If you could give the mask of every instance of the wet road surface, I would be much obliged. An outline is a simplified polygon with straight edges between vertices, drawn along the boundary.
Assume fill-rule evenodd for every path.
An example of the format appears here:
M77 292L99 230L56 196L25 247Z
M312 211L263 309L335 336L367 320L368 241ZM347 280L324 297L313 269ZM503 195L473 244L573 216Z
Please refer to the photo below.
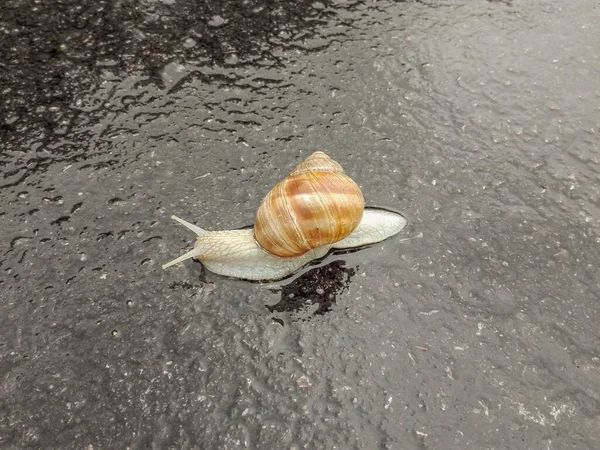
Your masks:
M203 448L584 449L600 447L600 330L598 323L600 244L600 77L600 4L591 0L560 4L554 1L264 2L121 1L71 2L9 0L0 7L1 61L0 301L0 446L4 448ZM262 196L296 164L317 149L329 153L361 185L367 204L400 210L411 221L401 235L362 251L334 255L283 283L251 283L219 277L190 262L164 272L160 267L192 242L189 233L168 218L174 213L208 229L230 229L250 225Z

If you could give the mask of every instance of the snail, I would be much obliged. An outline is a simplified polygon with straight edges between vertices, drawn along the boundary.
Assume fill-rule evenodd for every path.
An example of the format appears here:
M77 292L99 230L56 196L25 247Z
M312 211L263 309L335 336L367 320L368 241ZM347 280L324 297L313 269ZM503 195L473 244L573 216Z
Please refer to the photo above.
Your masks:
M208 270L221 275L250 280L277 280L289 276L311 261L323 257L332 249L347 249L361 247L384 240L400 232L408 222L401 214L382 209L364 207L363 196L357 184L343 172L342 167L323 152L315 152L299 165L267 194L259 206L253 228L222 231L207 231L176 216L171 217L196 234L197 238L194 249L163 265L164 269L191 258L199 260Z

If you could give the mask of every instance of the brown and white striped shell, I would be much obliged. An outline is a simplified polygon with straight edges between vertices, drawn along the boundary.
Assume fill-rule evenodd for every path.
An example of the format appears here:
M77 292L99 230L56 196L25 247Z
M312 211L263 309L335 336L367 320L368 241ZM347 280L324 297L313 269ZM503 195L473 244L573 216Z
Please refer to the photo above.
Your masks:
M254 226L254 236L259 245L269 253L282 257L294 257L302 255L312 249L337 242L348 236L359 224L363 215L364 199L359 187L352 179L343 173L342 167L323 152L315 152L293 170L287 178L275 186L264 198L258 209Z

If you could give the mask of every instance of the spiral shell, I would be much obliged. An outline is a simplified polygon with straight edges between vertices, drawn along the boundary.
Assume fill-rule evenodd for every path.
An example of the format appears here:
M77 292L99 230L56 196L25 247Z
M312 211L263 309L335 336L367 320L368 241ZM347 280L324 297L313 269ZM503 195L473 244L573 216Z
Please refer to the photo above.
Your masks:
M254 228L254 236L259 245L271 254L282 257L296 257L316 248L337 242L346 237L358 226L363 215L364 199L359 187L352 179L343 173L342 167L323 152L315 152L293 170L287 178L278 184L267 194L258 208Z

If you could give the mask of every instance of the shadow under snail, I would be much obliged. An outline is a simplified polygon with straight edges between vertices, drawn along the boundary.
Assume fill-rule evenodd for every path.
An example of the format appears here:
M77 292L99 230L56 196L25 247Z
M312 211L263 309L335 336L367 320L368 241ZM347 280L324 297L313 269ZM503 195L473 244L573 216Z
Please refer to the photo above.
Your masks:
M342 167L323 152L315 152L300 164L267 194L259 206L253 228L222 231L208 231L175 216L171 217L198 235L195 245L192 250L162 266L166 268L191 258L198 259L209 271L226 276L250 280L277 280L289 276L311 261L323 257L332 249L347 249L360 247L382 241L400 232L408 222L402 215L387 210L365 207L363 196L357 184L343 172Z

